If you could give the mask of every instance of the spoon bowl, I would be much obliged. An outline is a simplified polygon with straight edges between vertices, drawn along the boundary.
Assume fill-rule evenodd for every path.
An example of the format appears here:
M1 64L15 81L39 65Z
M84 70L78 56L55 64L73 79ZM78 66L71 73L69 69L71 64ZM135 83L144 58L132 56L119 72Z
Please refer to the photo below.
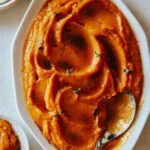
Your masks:
M136 111L136 103L135 98L131 92L130 91L126 91L120 94L119 93L119 98L123 98L121 100L117 98L113 98L113 104L115 101L115 108L114 105L112 105L110 107L112 113L113 110L113 115L109 118L106 126L107 126L106 130L103 137L100 139L99 140L96 146L95 150L100 150L104 145L120 136L128 130L133 122L135 117ZM116 113L118 112L112 109L121 110L121 114L120 116L120 112ZM112 126L115 126L112 128L119 128L116 130L111 129ZM107 103L109 109L109 104L112 104L109 102ZM128 117L126 119L126 115L127 113ZM125 117L121 117L124 115L125 113ZM118 104L117 100L120 101ZM110 99L109 101L111 101Z

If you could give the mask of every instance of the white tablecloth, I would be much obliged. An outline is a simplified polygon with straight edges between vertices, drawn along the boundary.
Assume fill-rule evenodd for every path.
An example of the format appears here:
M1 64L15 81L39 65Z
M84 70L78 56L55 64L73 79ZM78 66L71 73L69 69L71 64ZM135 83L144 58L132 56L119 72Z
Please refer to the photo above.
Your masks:
M14 101L14 96L12 83L11 64L11 45L14 35L23 16L30 2L30 0L20 0L20 2L14 7L8 10L7 10L0 12L0 114L3 115L8 116L16 120L23 128L26 132L28 136L29 141L31 150L41 150L42 148L35 141L31 135L26 129L25 127L20 120L17 113ZM149 39L149 47L150 45L150 0L124 0L127 5L132 11L135 15L142 25ZM150 116L148 122L145 127L143 132L139 140L134 149L135 150L150 150Z

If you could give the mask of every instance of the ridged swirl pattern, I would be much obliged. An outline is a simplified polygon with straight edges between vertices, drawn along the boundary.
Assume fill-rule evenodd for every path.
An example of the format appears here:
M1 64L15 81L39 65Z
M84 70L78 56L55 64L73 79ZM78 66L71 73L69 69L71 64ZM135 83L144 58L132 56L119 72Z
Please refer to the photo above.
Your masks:
M110 0L51 0L46 3L36 18L30 30L25 44L23 64L23 79L25 95L27 100L27 106L34 120L41 130L46 138L56 147L61 150L93 150L98 140L103 134L106 128L105 124L107 120L107 110L105 106L106 101L108 103L111 98L126 90L132 91L137 101L137 105L140 103L143 79L141 63L138 45L134 35L128 23L123 15L115 5ZM115 141L107 145L105 149L107 149L114 146Z

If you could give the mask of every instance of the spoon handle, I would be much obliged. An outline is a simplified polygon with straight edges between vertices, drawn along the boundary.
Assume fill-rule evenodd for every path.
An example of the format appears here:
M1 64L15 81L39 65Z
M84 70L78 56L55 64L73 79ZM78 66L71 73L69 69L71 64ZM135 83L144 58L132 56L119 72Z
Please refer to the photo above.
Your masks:
M104 134L103 138L100 139L97 144L95 150L101 150L104 145L112 140L116 138L116 135L111 133L107 131L106 133L105 131L105 136Z

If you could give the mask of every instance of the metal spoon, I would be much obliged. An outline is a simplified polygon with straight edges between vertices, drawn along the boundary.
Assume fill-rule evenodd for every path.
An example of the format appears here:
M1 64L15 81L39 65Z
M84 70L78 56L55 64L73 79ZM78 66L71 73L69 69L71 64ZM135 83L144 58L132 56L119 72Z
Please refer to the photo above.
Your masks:
M103 137L100 139L99 140L96 146L95 150L99 150L102 149L103 146L107 143L115 139L121 135L128 130L132 123L135 117L136 109L136 105L135 98L131 92L129 91L127 91L120 94L126 94L126 96L128 96L130 100L130 104L132 104L133 111L131 115L130 113L130 119L127 125L126 122L124 125L123 123L121 130L115 133L112 133L107 129Z

